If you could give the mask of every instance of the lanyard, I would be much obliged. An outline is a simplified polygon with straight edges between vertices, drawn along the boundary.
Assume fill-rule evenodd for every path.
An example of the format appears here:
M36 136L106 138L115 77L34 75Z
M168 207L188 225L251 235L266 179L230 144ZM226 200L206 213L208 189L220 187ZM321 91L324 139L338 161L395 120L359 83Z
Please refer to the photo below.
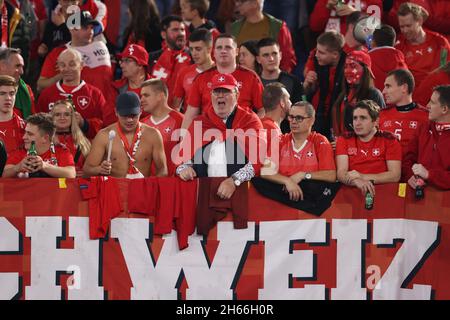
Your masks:
M139 146L142 133L140 126L140 123L138 123L131 145L129 144L127 139L124 134L119 124L117 124L118 133L121 140L126 153L129 159L129 164L128 173L131 174L138 173L139 171L134 165L136 161L134 158L136 153Z

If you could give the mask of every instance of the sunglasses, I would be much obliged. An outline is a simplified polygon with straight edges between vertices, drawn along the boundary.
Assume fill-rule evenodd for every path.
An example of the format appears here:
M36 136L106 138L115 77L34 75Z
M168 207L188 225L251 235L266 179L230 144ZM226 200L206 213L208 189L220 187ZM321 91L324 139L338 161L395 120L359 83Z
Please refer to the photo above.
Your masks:
M287 117L288 121L289 121L293 122L295 119L295 122L300 122L300 123L304 121L305 119L310 118L312 117L306 117L298 115L297 116L289 115Z

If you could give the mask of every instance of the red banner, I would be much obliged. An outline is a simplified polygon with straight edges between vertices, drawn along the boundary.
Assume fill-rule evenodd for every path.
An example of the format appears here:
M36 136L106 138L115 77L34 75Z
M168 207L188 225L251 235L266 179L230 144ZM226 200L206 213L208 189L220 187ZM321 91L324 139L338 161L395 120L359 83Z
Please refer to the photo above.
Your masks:
M105 239L89 240L88 203L82 200L76 182L72 180L41 179L12 180L3 178L0 183L0 299L239 299L450 299L450 193L426 189L425 199L416 201L412 190L408 187L404 196L397 184L377 186L374 209L370 211L365 210L363 197L357 189L341 188L332 205L320 218L292 209L261 196L251 187L249 191L249 221L247 229L234 230L231 215L227 217L212 230L207 238L194 234L189 239L189 248L179 251L176 233L160 236L153 234L153 218L126 213L112 220L109 233ZM119 180L121 202L127 207L128 181Z

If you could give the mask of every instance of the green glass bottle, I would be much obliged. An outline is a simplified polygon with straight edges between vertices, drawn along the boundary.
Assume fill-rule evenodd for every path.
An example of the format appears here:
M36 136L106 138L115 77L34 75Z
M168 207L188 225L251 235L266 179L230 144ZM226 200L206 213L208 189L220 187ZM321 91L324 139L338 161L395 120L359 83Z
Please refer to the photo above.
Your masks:
M370 192L367 192L365 198L365 209L368 210L372 210L373 208L374 202L374 198Z
M31 145L27 153L28 156L36 156L38 155L36 150L35 141L31 141Z

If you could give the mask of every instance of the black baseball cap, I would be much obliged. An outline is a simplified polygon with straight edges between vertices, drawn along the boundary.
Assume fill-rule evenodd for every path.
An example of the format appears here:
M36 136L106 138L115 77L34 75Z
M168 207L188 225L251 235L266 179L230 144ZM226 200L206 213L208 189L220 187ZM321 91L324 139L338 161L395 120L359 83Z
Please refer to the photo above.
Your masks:
M132 92L124 92L126 93L121 93L116 99L116 109L117 113L121 116L136 115L140 113L141 113L141 109L140 100L139 96L136 93Z

